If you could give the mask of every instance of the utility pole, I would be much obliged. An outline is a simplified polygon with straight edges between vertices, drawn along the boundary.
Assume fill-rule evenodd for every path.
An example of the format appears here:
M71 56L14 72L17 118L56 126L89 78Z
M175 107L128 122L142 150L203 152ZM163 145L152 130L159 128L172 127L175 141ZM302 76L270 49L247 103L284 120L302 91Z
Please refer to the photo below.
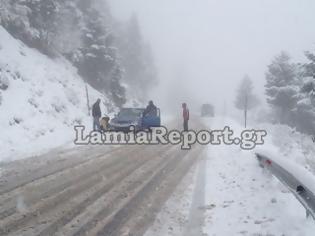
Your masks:
M90 116L90 109L91 111L90 107L89 96L87 84L85 83L86 96L87 100L88 115Z

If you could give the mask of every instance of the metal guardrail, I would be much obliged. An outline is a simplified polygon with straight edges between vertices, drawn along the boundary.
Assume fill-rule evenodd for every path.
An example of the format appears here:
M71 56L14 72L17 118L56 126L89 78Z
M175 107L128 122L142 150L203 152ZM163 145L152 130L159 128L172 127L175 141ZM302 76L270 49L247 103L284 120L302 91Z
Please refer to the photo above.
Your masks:
M304 207L306 211L306 215L307 217L311 216L315 221L315 197L314 193L291 173L287 170L271 159L264 155L257 153L256 152L256 156L258 160L261 167L264 168L268 169L271 173L273 175L279 179L291 192L299 201Z

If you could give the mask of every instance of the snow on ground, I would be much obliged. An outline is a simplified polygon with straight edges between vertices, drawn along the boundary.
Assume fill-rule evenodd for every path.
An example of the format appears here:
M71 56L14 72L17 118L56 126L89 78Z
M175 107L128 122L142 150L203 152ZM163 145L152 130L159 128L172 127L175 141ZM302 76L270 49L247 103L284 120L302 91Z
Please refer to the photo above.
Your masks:
M185 233L186 227L189 219L189 215L194 191L194 187L196 182L197 176L196 165L186 176L180 184L175 190L170 199L166 203L157 216L155 221L152 226L148 230L144 236L165 236L169 235L176 236L183 236Z
M19 41L15 39L4 29L0 25L0 84L4 85L0 91L0 161L9 161L34 155L45 152L50 149L62 145L72 143L74 139L74 133L73 126L79 124L84 124L90 130L92 121L88 116L85 86L84 82L77 73L75 68L70 65L65 59L60 58L53 60L47 57L35 50L29 48ZM106 98L90 87L88 87L90 98L90 103L93 103L97 98L101 98L104 103L109 103ZM107 112L104 105L102 108L103 112Z
M258 153L261 150L267 150L275 155L279 154L285 158L290 160L298 164L304 168L311 171L315 173L315 144L313 141L311 136L296 131L296 130L285 125L263 123L258 126L264 129L268 132L268 138L265 143L262 147L257 149ZM254 128L258 127L257 123Z
M242 150L237 146L230 146L220 145L220 146L208 146L207 172L206 183L206 217L204 231L207 235L295 235L307 236L312 235L315 230L315 225L313 221L305 218L305 210L290 192L289 193L281 183L264 170L260 168L254 154L255 151L246 151ZM241 129L240 125L232 120L223 120L222 118L205 121L213 129L223 128L226 123L238 134ZM270 144L265 148L270 148ZM267 139L273 138L269 136Z
M206 219L204 231L209 235L304 235L313 235L315 228L314 222L305 218L305 210L289 191L288 192L282 184L259 167L257 162L251 152L236 150L231 151L231 147L226 148L219 146L209 150L209 156L207 162L206 206Z
M263 146L257 149L257 152L265 153L271 156L279 161L293 163L293 165L297 165L302 168L305 172L310 172L315 176L315 144L313 141L311 136L296 131L296 130L285 125L274 125L265 123L259 125L267 131L269 137L266 142Z
M315 224L312 219L306 219L306 214L304 209L291 193L274 177L267 171L260 167L255 157L255 152L265 149L285 153L279 145L280 137L273 135L284 135L279 132L269 132L266 141L266 145L250 151L241 150L239 146L230 146L224 145L207 147L205 186L205 203L199 207L199 214L204 217L204 224L203 229L204 235L215 236L247 235L252 236L313 236L315 231ZM147 232L146 236L168 235L177 236L187 235L187 229L191 224L189 220L191 216L193 196L196 195L197 176L195 168L193 179L190 173L168 201L157 217L153 225ZM222 129L228 124L237 136L244 128L231 118L217 117L202 120L211 129ZM293 162L296 157L287 157L290 161L298 165L305 162ZM302 149L300 148L292 153L301 155ZM295 138L290 142L295 146ZM255 128L262 128L257 124ZM290 143L289 138L285 141ZM186 183L189 178L191 182ZM282 129L288 130L283 126Z
M284 168L291 173L307 187L312 191L315 192L315 144L310 135L304 134L296 131L296 130L285 125L263 123L261 124L256 124L255 126L266 130L268 134L268 138L263 146L259 147L255 150L258 153L263 154L272 160L279 164Z
M170 114L166 114L162 113L161 116L161 125L166 127L170 125L170 124L174 122L175 118L174 115Z

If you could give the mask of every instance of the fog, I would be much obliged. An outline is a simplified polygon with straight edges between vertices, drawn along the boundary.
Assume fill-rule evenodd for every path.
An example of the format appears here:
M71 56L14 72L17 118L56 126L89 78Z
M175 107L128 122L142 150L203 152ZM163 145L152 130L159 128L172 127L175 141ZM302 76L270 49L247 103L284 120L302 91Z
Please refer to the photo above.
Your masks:
M111 0L110 4L114 15L122 20L126 20L134 13L138 16L144 37L149 41L154 52L159 74L160 83L159 87L152 96L160 106L176 107L180 108L180 102L187 101L191 107L198 108L201 103L209 102L215 105L218 112L222 111L225 100L230 112L234 109L235 91L239 82L246 73L254 80L255 91L264 104L264 94L265 72L273 57L282 50L287 51L294 60L304 61L304 51L314 49L315 33L313 26L315 19L315 1L311 0L298 1L294 0L241 0L237 1L229 0L134 0Z

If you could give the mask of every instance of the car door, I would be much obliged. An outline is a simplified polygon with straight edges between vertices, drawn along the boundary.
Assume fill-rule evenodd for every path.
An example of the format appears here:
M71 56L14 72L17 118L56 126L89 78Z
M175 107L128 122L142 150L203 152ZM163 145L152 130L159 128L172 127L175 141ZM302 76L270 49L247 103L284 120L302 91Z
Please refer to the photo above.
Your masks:
M157 109L157 115L155 116L150 115L143 117L143 128L158 127L162 126L161 125L160 113L160 109Z

